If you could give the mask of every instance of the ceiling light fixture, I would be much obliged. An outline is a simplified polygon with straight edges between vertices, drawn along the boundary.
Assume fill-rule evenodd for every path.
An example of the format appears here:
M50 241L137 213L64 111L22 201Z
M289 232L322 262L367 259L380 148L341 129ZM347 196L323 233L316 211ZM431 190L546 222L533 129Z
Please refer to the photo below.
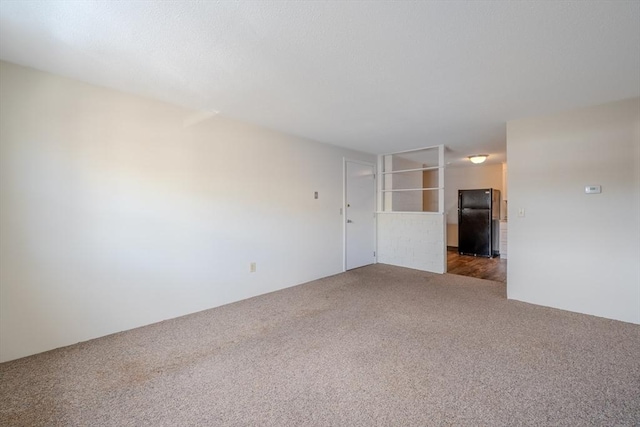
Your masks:
M484 154L479 154L471 156L468 157L471 162L475 164L479 164L484 162L488 157L488 155Z

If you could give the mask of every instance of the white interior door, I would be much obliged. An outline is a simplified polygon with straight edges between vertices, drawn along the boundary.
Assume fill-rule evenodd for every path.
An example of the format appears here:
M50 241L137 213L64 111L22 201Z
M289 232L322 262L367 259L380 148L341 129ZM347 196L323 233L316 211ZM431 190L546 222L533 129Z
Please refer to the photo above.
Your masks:
M373 165L349 161L345 161L345 231L346 235L345 242L345 265L348 270L375 263L375 171Z

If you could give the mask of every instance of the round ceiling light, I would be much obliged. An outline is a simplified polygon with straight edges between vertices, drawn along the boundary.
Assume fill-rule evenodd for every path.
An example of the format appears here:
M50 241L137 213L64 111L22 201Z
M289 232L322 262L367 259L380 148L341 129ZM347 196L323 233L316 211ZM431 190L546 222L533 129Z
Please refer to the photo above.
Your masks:
M484 162L488 157L488 155L484 154L479 154L471 156L468 157L471 162L475 164L479 164Z

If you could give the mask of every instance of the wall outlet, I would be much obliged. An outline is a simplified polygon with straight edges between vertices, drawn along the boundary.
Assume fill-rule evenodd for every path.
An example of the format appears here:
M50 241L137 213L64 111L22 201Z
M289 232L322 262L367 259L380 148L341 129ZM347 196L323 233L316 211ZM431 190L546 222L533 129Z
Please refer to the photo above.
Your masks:
M256 262L251 262L250 265L250 272L252 273L256 272Z
M519 208L518 211L518 217L525 217L525 208Z

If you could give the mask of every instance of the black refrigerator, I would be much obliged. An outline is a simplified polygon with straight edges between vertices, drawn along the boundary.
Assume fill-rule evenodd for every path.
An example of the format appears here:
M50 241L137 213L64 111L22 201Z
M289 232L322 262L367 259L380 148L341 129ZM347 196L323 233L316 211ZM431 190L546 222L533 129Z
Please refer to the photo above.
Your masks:
M459 190L458 201L458 250L460 254L488 257L499 256L499 248L500 190L490 189Z

